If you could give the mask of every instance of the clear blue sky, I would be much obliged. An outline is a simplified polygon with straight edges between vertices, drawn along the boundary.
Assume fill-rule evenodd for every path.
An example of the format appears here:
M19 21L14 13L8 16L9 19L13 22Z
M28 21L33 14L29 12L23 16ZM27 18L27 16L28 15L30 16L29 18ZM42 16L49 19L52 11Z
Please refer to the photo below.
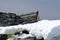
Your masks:
M40 13L40 18L43 19L60 19L60 0L0 0L0 11L5 12L12 12L18 14L22 14L29 13L35 11L37 11L37 9Z

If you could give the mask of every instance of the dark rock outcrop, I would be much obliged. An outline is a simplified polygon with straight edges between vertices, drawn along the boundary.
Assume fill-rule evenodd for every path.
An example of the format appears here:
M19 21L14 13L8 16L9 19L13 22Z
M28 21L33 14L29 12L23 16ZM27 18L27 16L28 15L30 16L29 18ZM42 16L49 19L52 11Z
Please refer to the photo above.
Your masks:
M23 23L23 20L22 22L23 18L21 18L17 15L13 13L6 13L0 12L0 26L8 26L21 24Z

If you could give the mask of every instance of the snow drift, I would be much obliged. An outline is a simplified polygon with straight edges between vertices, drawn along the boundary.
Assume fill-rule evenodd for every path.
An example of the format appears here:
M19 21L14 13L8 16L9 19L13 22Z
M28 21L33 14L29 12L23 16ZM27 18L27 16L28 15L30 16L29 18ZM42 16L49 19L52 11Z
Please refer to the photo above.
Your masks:
M13 34L18 31L20 31L20 32L25 29L29 31L29 35L30 34L34 36L36 36L37 39L41 39L43 36L45 40L53 40L57 39L58 40L60 38L60 31L59 33L60 29L60 20L42 20L40 21L39 21L35 23L26 24L22 25L21 24L19 25L11 26L7 27L9 26L5 27L0 27L0 34ZM2 32L1 33L1 31L2 31ZM57 38L58 36L58 39Z

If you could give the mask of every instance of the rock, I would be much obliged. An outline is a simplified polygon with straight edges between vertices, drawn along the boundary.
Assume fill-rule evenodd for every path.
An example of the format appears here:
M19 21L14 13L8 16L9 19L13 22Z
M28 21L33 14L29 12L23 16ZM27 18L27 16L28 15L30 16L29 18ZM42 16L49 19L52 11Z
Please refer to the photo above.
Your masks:
M0 25L3 26L8 26L15 25L22 24L22 18L19 18L21 17L13 13L8 13L0 12Z

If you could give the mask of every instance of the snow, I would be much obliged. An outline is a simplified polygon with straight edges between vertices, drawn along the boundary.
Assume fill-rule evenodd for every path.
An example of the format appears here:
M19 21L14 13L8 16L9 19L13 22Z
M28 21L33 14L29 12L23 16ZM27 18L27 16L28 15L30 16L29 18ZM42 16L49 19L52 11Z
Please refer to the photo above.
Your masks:
M52 40L50 39L55 40L54 38L57 37L55 38L59 37L60 39L60 31L59 33L60 27L60 20L42 20L40 21L39 21L35 23L26 24L22 25L21 24L19 25L11 26L7 27L9 26L5 27L0 27L0 31L1 29L0 34L5 34L3 33L8 34L13 34L18 31L20 31L21 33L21 31L26 29L27 30L30 32L28 33L34 36L36 36L37 39L41 39L43 36L45 40ZM2 31L2 32L1 33L1 31Z
M30 37L34 37L30 34L23 34L18 37L15 38L21 38L22 39Z

